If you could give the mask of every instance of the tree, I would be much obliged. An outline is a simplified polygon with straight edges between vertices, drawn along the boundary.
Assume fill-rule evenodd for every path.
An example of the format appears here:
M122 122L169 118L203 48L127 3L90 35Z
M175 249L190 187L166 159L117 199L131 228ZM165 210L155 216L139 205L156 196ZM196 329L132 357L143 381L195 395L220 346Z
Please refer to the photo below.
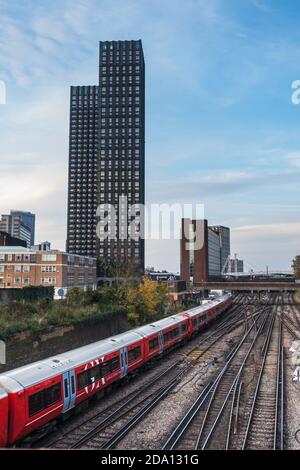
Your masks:
M85 292L81 289L78 287L73 287L67 291L66 298L67 304L81 304L85 298Z
M300 255L299 255L294 258L292 266L295 274L296 279L300 279Z
M145 277L144 277L141 283L137 285L128 286L127 291L126 307L135 320L138 315L139 323L143 323L154 320L163 316L167 307L170 302L169 292L166 283L153 281Z

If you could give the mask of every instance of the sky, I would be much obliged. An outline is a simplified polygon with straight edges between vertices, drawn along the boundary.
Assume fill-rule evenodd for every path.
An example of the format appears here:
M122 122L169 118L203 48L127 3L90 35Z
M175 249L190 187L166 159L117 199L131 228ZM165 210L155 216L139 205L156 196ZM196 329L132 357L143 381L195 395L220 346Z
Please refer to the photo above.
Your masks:
M98 44L100 40L142 39L146 65L146 203L204 203L205 215L210 224L219 224L231 227L232 251L245 259L246 265L258 269L291 269L291 261L300 250L300 106L292 103L292 83L300 78L300 51L299 6L296 0L176 0L0 0L0 80L6 84L6 105L0 104L0 213L6 213L11 209L29 210L37 214L36 241L50 240L54 248L65 249L66 227L68 162L69 90L70 85L92 85L98 82ZM146 264L160 269L179 270L179 241L150 241L146 242Z

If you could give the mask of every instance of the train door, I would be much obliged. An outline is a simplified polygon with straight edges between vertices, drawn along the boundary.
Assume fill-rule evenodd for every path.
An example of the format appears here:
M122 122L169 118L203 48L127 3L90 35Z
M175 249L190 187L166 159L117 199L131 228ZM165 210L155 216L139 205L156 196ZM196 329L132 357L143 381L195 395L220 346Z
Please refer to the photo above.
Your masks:
M123 377L127 374L128 368L128 355L127 348L125 347L120 349L120 354L121 372L121 377Z
M76 390L75 371L73 370L71 371L65 372L63 375L63 385L64 401L64 405L63 412L67 411L73 407L74 407L76 398Z
M160 353L162 353L164 348L164 340L163 333L161 330L158 334L159 344L160 349Z

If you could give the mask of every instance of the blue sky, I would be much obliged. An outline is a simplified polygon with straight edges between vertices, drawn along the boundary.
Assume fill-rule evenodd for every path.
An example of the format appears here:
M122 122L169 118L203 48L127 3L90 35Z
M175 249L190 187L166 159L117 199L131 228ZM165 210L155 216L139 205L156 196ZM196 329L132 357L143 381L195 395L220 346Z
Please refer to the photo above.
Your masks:
M5 81L7 89L7 105L0 105L0 213L6 212L11 208L34 210L37 214L37 239L48 238L57 248L64 248L66 232L69 97L69 85L98 84L98 40L127 39L143 39L146 64L146 190L147 202L191 202L205 204L205 214L210 223L228 225L232 228L232 249L256 268L290 269L291 258L300 251L300 184L300 107L292 104L292 82L300 78L300 51L299 6L296 1L268 0L85 0L72 1L64 0L0 0L0 79ZM147 242L146 262L159 268L179 270L179 242Z

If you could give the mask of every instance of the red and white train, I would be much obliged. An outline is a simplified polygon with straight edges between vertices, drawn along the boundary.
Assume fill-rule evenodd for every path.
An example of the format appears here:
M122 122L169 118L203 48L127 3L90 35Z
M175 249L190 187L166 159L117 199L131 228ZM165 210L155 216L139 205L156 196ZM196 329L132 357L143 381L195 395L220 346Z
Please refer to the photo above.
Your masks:
M188 340L194 335L229 308L232 302L231 295L226 295L216 300L210 301L198 307L104 340L67 352L62 355L52 357L8 372L0 376L0 448L17 443L36 430L43 430L48 423L53 422L61 416L96 394L100 394L112 384L120 380L151 361L158 358L167 351Z

